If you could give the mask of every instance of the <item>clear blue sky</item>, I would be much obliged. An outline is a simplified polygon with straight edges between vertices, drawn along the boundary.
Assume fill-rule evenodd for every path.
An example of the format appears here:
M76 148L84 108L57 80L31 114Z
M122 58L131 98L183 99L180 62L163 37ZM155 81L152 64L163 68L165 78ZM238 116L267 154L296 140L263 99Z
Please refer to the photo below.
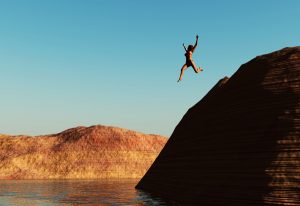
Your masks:
M134 0L130 1L74 0L0 0L0 90L1 94L0 113L0 133L9 134L27 134L31 135L55 133L71 127L82 125L87 126L96 124L113 125L143 132L160 134L169 136L188 108L198 102L220 78L231 75L243 64L256 56L286 47L300 45L300 1L296 0L245 0L227 1L218 0L196 1L146 1ZM204 72L196 75L190 67L187 71L181 83L177 84L180 69L185 60L182 43L194 43L196 34L199 34L199 46L194 55L195 63L204 68Z

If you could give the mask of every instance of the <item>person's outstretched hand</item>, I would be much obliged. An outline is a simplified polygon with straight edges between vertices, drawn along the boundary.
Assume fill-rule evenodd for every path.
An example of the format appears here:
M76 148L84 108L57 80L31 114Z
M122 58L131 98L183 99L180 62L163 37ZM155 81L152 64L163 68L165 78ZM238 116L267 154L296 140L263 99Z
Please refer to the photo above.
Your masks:
M198 37L200 36L196 35L196 39L200 38Z

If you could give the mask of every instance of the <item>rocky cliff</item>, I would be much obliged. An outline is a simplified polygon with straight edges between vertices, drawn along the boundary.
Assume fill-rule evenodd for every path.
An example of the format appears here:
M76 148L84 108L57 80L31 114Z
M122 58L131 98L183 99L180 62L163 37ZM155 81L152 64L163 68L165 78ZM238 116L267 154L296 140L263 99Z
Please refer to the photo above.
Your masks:
M240 67L232 77L220 80L214 88L199 102L186 113L175 129L172 135L152 166L138 184L137 188L162 196L166 199L186 205L224 206L243 205L255 206L268 205L300 205L300 47L293 47L283 49L272 53L256 57Z
M110 127L98 125L98 126L72 128L57 134L33 137L27 136L16 136L0 135L0 179L47 179L66 178L70 179L87 178L138 178L142 177L159 153L164 145L167 139L164 137L156 135L148 135L129 130L114 127Z

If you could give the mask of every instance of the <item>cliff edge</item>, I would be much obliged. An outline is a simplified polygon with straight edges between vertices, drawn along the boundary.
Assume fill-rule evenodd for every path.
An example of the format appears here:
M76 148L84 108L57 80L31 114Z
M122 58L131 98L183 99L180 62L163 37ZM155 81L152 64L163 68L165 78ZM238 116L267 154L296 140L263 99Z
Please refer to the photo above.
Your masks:
M148 171L135 188L144 190L184 205L211 205L215 206L242 205L256 206L267 205L300 205L300 68L300 47L291 47L257 57L242 65L232 77L223 79L199 102L187 112L177 126L164 148Z

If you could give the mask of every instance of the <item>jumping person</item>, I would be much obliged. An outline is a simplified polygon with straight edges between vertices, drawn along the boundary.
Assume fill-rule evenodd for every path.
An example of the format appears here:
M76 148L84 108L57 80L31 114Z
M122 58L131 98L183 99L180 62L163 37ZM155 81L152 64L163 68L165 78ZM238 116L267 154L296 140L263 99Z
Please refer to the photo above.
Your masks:
M196 35L196 42L194 46L193 45L189 45L187 50L184 44L183 45L183 46L186 52L185 55L186 59L186 63L182 66L180 76L177 82L181 81L185 70L189 67L192 66L195 72L198 73L201 71L203 71L203 69L199 67L200 68L197 68L192 58L192 55L196 48L198 44L198 37L200 36Z

